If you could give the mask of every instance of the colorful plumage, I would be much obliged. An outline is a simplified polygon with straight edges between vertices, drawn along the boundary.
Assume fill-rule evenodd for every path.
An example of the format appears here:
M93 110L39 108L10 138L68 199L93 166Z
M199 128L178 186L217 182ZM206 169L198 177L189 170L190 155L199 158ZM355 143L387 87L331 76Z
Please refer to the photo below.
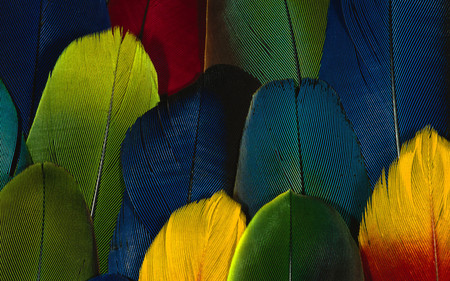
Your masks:
M280 194L290 189L300 194L313 196L320 198L338 210L348 225L356 240L361 217L365 203L371 191L357 139L346 117L336 93L324 82L319 80L303 79L300 88L296 88L293 80L275 81L262 86L254 97L247 121L241 145L234 195L252 217L264 205Z
M209 198L192 203L174 212L153 242L146 255L140 271L139 281L156 280L176 280L196 280L215 281L226 280L230 264L237 244L245 228L245 216L241 210L240 205L227 196L223 190Z
M27 1L2 1L0 8L0 25L2 29L0 39L0 77L10 92L12 98L17 106L20 116L24 133L28 135L43 90L49 74L63 50L75 39L84 35L104 30L110 27L108 12L104 0L71 0L61 1L39 0L29 0Z
M344 108L359 140L372 186L377 182L383 168L387 168L400 152L400 144L413 137L415 132L429 124L445 137L450 137L450 101L448 97L450 78L448 55L450 37L447 35L450 4L446 1L441 0L429 2L417 1L332 0L330 5L326 38L324 45L319 78L328 82L340 96Z
M108 5L112 26L120 26L136 35L142 42L151 59L155 66L158 76L159 93L172 95L195 81L201 74L203 70L204 52L206 9L206 0L166 0L162 1L148 0L110 0Z
M366 277L368 281L389 280L419 280L423 281L430 280L450 281L450 143L430 128L426 128L416 134L415 138L403 144L399 159L390 166L387 179L383 172L368 203L360 231L359 239Z
M294 79L298 85L302 77L317 78L319 70L327 20L327 11L330 0L270 0L266 1L250 0L237 1L233 0L209 0L207 14L207 29L205 53L205 68L221 63L236 65L258 78L264 84L273 80Z
M110 243L121 204L124 185L120 163L120 146L125 136L126 131L135 121L140 116L154 106L160 100L157 91L157 76L151 61L141 44L130 34L124 34L118 29L81 38L70 45L64 52L56 64L46 86L27 143L34 162L51 161L67 169L72 174L79 184L93 218L99 254L101 273L106 272Z
M20 117L17 113L16 108L7 90L0 79L0 191L11 180L14 175L18 174L32 162L22 134L21 123Z
M93 227L89 212L79 188L72 176L65 170L50 163L39 163L29 167L9 182L0 193L0 219L1 247L0 280L88 280L98 274L98 268L96 246Z
M338 281L363 280L363 272L358 249L345 223L338 213L320 200L311 197L299 195L290 190L280 195L260 209L248 226L237 246L231 265L228 281L275 280L334 280Z
M260 82L235 66L218 65L207 70L196 84L169 98L137 120L128 133L122 147L122 164L126 188L136 213L150 232L155 236L173 211L192 201L208 197L222 189L230 193L233 188L241 136L253 92L258 88Z

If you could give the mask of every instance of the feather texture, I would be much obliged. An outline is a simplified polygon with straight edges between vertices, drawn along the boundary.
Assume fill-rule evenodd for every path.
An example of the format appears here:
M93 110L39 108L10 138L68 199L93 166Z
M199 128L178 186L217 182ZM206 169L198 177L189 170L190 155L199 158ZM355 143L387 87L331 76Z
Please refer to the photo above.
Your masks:
M252 220L238 244L231 265L228 281L244 280L246 281L257 280L363 280L363 272L358 249L345 223L337 212L325 204L321 200L306 196L299 195L290 190L277 197L261 208Z
M139 281L154 280L196 280L215 281L226 280L232 257L236 246L245 228L245 216L241 210L240 205L227 196L225 192L220 191L208 199L204 199L196 203L192 203L174 212L154 241L146 254L139 276Z
M300 88L295 88L293 80L276 81L266 84L255 94L248 117L241 145L234 195L252 217L262 206L290 188L298 193L321 198L338 210L348 225L355 239L358 233L359 224L365 203L370 194L370 188L358 142L335 93L324 81L303 79Z
M144 259L145 254L150 246L156 234L151 235L151 234L140 220L136 213L126 190L124 192L122 205L116 225L111 244L108 261L108 272L120 274L128 277L132 280L138 280L140 268Z
M317 78L320 64L327 20L327 11L330 0L289 0L281 1L277 0L263 1L253 0L237 1L229 0L225 1L215 0L208 0L205 56L205 68L215 64L222 63L237 65L256 77L264 84L273 80L288 79L294 79L299 84L301 77Z
M430 128L426 128L416 134L414 139L403 145L399 159L390 166L388 178L383 173L375 188L371 199L368 203L360 231L359 240L367 280L450 280L450 143Z
M128 281L130 280L120 275L116 274L104 274L106 275L101 275L89 280L90 281Z
M8 183L0 193L0 217L1 247L0 280L86 280L98 274L97 258L93 228L87 207L78 186L72 176L62 168L50 163L32 165Z
M142 46L133 35L128 34L122 35L119 29L98 34L86 36L70 45L60 57L45 88L27 143L33 161L50 161L62 166L72 173L79 184L93 217L102 274L106 270L110 243L121 204L124 185L120 163L120 146L125 136L126 130L143 114L158 103L156 74L153 65Z
M152 236L155 237L172 212L190 202L209 197L222 188L231 194L234 182L240 141L252 94L260 84L257 80L241 70L233 66L218 65L206 71L196 84L171 97L166 103L162 102L154 109L148 112L134 124L128 133L122 147L122 163L126 187L135 211Z
M159 94L174 94L195 81L201 74L203 70L206 15L206 0L167 0L163 1L149 0L109 0L108 7L113 26L121 26L133 33L141 40L146 50L150 56L158 74Z
M32 162L22 134L21 123L14 104L7 90L0 79L0 161L0 191L11 180L13 176L19 173Z
M441 135L449 137L450 103L447 96L450 75L448 59L449 38L447 34L450 5L447 1L439 0L431 3L418 1L373 1L333 0L328 13L328 24L319 77L329 83L339 94L346 112L361 143L361 147L372 186L376 183L383 167L387 167L398 156L400 144L413 137L414 133L430 123Z
M2 1L0 23L2 30L0 38L0 76L9 90L12 98L17 106L22 122L24 133L28 135L40 98L49 74L63 50L75 39L84 35L110 28L110 23L107 9L104 0L73 0L61 1L39 0L30 0L28 1Z

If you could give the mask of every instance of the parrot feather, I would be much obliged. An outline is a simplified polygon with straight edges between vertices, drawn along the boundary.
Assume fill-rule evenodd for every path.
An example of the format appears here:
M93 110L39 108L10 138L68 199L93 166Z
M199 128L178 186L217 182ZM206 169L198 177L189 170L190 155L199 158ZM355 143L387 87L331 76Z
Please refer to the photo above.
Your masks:
M431 280L450 281L450 142L440 136L428 126L416 134L415 138L403 144L399 159L390 166L387 179L383 172L375 187L371 198L367 205L363 220L361 224L359 239L360 249L366 276L366 280L372 281L383 280L417 280L426 281Z
M27 143L34 162L51 161L65 168L72 174L79 184L93 218L98 249L101 273L106 272L110 243L121 204L124 185L120 162L120 145L125 137L126 131L140 116L157 104L158 100L156 73L151 61L141 44L130 34L123 35L119 28L88 36L75 41L65 50L56 64L45 88Z
M254 96L242 139L234 195L248 213L250 218L265 204L289 189L301 194L320 198L339 211L356 239L363 209L371 191L357 139L347 119L336 94L325 82L308 78L303 80L299 88L295 88L293 80L274 81L263 86Z
M127 281L131 280L129 279L117 274L103 274L105 275L101 275L89 280L90 281Z
M357 246L340 214L318 199L307 196L299 195L290 190L278 196L259 210L248 226L239 242L231 264L228 281L277 280L333 280L362 281L364 276L360 257Z
M240 205L227 196L224 191L219 191L210 198L191 203L175 211L156 237L145 256L140 272L139 281L156 280L170 281L181 280L192 281L196 280L215 281L225 281L236 246L245 229L245 216L241 210Z
M73 177L66 170L51 163L39 163L29 167L9 182L0 193L0 217L1 247L0 280L88 280L98 274L97 254L93 227L89 212L79 188Z
M110 27L110 22L106 5L103 0L68 0L62 1L40 0L29 0L27 1L2 1L0 8L1 12L0 23L2 30L0 38L0 76L8 89L12 98L17 106L25 135L28 136L31 125L50 71L52 70L60 54L76 38L92 33L101 31Z

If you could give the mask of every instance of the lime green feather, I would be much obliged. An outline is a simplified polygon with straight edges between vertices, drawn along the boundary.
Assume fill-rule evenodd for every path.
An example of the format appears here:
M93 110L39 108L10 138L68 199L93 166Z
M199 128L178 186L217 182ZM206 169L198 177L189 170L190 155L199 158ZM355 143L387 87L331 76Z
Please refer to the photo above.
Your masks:
M33 162L50 161L62 166L72 174L79 184L93 219L99 254L100 268L103 274L106 270L110 243L122 200L124 185L120 163L120 147L126 132L136 119L154 106L159 100L157 89L157 76L152 63L141 44L133 35L127 34L123 35L118 29L84 37L72 43L59 58L44 90L27 142Z
M98 274L98 266L93 227L89 212L79 188L72 176L65 170L50 163L32 165L10 181L0 193L0 219L1 247L0 280L86 280Z
M232 261L228 278L229 281L243 280L247 281L256 280L333 280L340 281L363 280L363 271L358 249L344 221L336 211L318 199L297 194L289 190L262 207L251 221L238 244Z

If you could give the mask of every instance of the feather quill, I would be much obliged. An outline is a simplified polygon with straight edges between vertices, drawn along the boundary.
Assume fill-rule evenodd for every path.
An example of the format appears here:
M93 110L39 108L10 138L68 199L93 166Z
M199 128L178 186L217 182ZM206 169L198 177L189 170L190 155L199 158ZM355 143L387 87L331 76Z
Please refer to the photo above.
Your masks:
M130 34L123 35L118 28L98 34L86 36L70 45L60 57L48 81L27 142L32 158L35 162L50 161L62 166L72 173L79 184L93 218L99 254L101 273L106 272L110 243L121 204L124 185L120 163L120 146L125 136L126 131L135 121L140 116L158 103L156 72L150 59L140 43Z
M206 71L197 83L185 89L178 95L174 95L140 118L129 131L122 146L122 164L126 189L137 214L152 236L155 237L172 212L190 202L208 197L223 188L231 194L234 183L240 141L252 94L259 86L259 82L248 74L234 66L218 65Z
M205 68L215 64L224 63L238 66L256 77L264 84L273 80L294 79L298 85L302 77L317 78L320 64L327 20L327 11L330 0L304 0L300 1L292 0L281 1L277 0L263 1L253 0L237 1L229 0L225 1L215 0L209 0L207 10L207 23L205 57Z
M429 124L445 137L449 137L450 105L447 92L450 79L448 58L449 38L447 31L449 23L450 4L446 1L440 0L431 2L390 0L386 1L376 1L332 0L328 13L328 24L319 77L329 83L339 94L346 112L353 125L357 136L361 143L361 148L372 187L376 182L383 168L388 166L398 156L400 144L413 137L415 132Z
M196 280L215 281L226 280L230 264L237 244L245 229L245 216L241 210L240 205L227 196L224 191L220 191L208 199L204 199L190 204L174 212L153 242L146 255L140 271L139 281L154 280L162 280L166 281L173 280Z
M150 0L110 0L108 5L112 26L120 26L136 35L142 42L146 50L150 56L158 74L159 93L172 95L186 87L197 79L203 71L206 17L206 0L166 0L162 1Z
M21 119L17 113L16 108L7 90L0 79L0 191L11 180L14 175L18 174L32 162L22 134L21 123Z
M43 90L49 74L63 50L75 39L84 35L104 30L110 27L110 23L107 9L104 0L71 0L61 1L39 0L29 0L27 1L2 1L0 23L2 30L0 38L0 76L8 89L12 98L17 106L25 135L27 136L33 120Z
M30 166L8 183L0 193L0 217L1 249L0 280L87 280L98 274L97 256L93 228L88 209L78 186L74 179L66 170L51 163L43 163Z
M259 210L248 226L237 246L236 251L231 264L228 281L277 280L363 280L363 270L357 246L341 216L334 210L320 200L307 196L299 195L290 190L278 196Z
M450 280L450 143L428 127L417 133L415 138L403 144L399 159L390 166L387 178L382 174L367 205L360 231L359 240L361 253L367 280L375 281L380 280Z
M362 212L366 201L371 191L357 139L347 119L336 94L325 82L319 80L303 79L300 88L295 88L293 80L276 81L266 84L255 94L248 117L241 145L234 195L251 217L264 205L286 190L291 189L299 194L308 195L320 198L339 211L356 239Z

